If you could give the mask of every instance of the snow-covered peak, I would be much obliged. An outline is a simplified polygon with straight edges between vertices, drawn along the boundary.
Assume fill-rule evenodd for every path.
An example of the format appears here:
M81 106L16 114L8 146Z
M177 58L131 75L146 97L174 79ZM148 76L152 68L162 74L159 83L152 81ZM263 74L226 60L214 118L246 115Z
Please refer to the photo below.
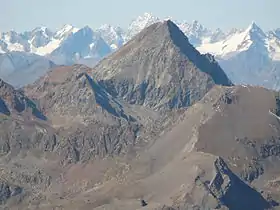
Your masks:
M30 49L28 45L28 39L26 39L24 35L16 32L14 31L10 31L8 32L2 33L0 38L1 43L0 44L1 51L7 52L12 51L27 51Z
M249 36L250 35L252 39L262 39L266 37L266 35L258 25L253 21L245 31L246 34L247 32Z
M29 33L28 32L29 42L32 45L31 48L36 48L41 47L46 45L51 41L53 34L53 32L46 27L38 27L34 29Z
M105 24L96 30L96 31L104 40L111 48L113 50L115 50L123 45L124 41L124 37L125 33L120 27L114 27L108 24Z
M32 83L41 76L42 76L47 72L49 68L53 68L54 64L44 57L29 53L23 52L9 52L4 54L0 54L0 78L11 84L17 88L24 86L24 85Z
M242 52L247 52L251 55L255 54L257 56L261 56L264 58L269 58L273 60L280 60L280 40L278 36L277 36L275 32L264 33L262 29L253 21L244 31L238 30L234 30L230 33L229 33L220 41L215 42L211 43L204 43L198 47L198 50L203 53L211 53L219 58L228 59Z
M152 24L160 21L160 19L159 18L154 16L150 13L144 13L143 15L138 17L132 21L128 28L127 33L126 41L130 39L141 31L146 27L147 27Z
M228 36L219 28L218 28L214 31L213 31L209 40L210 43L212 43L220 41L226 38Z
M175 20L174 20L172 16L168 16L164 18L163 21L168 21L168 20L172 21L177 25L178 22Z
M230 36L234 35L235 34L240 33L244 31L243 29L233 28L231 29L225 33L227 37Z
M268 37L266 42L267 46L270 56L273 59L271 60L275 60L279 61L280 59L280 37L274 32L269 32Z
M141 16L140 16L133 20L128 28L128 30L137 26L137 28L139 28L143 29L148 26L161 20L159 18L154 16L150 13L145 13Z
M247 30L253 31L257 30L256 31L260 30L260 27L255 23L257 22L253 21L251 23L247 28Z
M36 28L32 30L31 34L40 34L46 37L49 37L53 35L52 31L46 27L36 27Z
M177 24L182 31L188 38L191 44L195 45L193 46L198 46L202 43L202 39L207 38L205 37L210 37L211 33L212 32L197 21L195 20L190 24L186 21L179 23L181 22L177 22Z
M57 39L63 39L68 36L72 33L74 33L78 31L79 29L69 24L67 24L65 25L55 33L54 37Z
M56 63L61 64L71 64L79 62L84 59L91 60L92 58L95 62L111 52L110 48L98 33L92 30L89 26L85 26L74 33L72 33L66 38L62 41L56 49L52 51L50 55Z
M188 29L187 34L190 34L198 36L205 36L210 35L210 30L206 28L196 20L195 20L191 23L193 24L190 24Z
M112 25L108 24L104 24L100 26L97 30L101 30L108 31L108 30L112 31L114 28Z
M2 39L3 39L8 42L13 43L14 43L18 42L21 38L19 34L17 32L13 31L10 31L2 33Z
M177 26L178 24L178 28L179 27L181 31L185 33L189 31L190 25L188 22L184 21L185 22L180 22L176 20L174 21L173 21Z
M204 44L198 47L199 51L203 52L204 53L209 52L217 56L221 57L225 57L232 56L238 53L252 49L254 48L255 51L259 51L267 54L266 49L267 45L266 34L259 28L255 22L253 22L246 29L242 31L236 30L229 34L228 35L225 39L217 42L212 43Z
M53 34L47 27L38 27L31 31L24 32L23 34L12 31L6 33L2 33L0 39L0 52L21 51L35 53L41 55L57 55L62 52L66 55L72 56L72 52L78 52L80 56L91 55L93 51L101 51L98 49L107 49L103 52L109 52L107 45L113 50L116 50L142 30L152 24L164 20L172 20L185 34L188 38L191 44L204 53L211 53L219 57L225 57L234 55L247 50L252 49L266 53L270 53L270 56L274 58L279 57L280 47L280 29L275 30L265 34L260 27L254 21L245 29L233 29L225 34L221 29L211 30L206 27L197 20L191 22L185 21L177 21L171 17L167 17L163 19L157 17L150 13L145 13L134 19L126 30L109 24L105 24L93 31L88 25L82 28L77 28L72 25L67 24Z
M84 26L84 27L75 32L75 33L79 33L83 35L84 36L93 36L94 33L92 29L88 26Z
M63 25L63 27L59 30L62 31L68 31L72 29L73 27L74 29L74 26L70 24L67 24Z
M142 19L149 20L154 19L158 19L152 15L152 13L145 12L143 15L144 16L140 16L137 18Z
M190 24L190 30L200 32L198 31L202 31L206 30L203 25L198 22L197 20L193 20L192 24Z

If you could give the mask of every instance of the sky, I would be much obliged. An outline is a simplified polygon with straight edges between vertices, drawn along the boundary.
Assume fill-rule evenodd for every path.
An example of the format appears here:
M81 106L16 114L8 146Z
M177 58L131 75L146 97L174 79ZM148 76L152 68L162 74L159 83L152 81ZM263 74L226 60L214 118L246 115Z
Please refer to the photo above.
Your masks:
M233 28L245 28L254 20L264 31L280 27L280 0L167 0L97 0L5 0L0 0L1 5L0 22L0 31L16 30L21 32L32 29L38 26L46 26L54 30L59 28L66 24L71 24L77 27L82 27L87 25L93 28L97 28L101 25L106 23L126 28L132 20L143 13L148 12L161 18L170 16L177 20L185 20L189 22L197 20L206 27L214 29L219 28L226 30Z

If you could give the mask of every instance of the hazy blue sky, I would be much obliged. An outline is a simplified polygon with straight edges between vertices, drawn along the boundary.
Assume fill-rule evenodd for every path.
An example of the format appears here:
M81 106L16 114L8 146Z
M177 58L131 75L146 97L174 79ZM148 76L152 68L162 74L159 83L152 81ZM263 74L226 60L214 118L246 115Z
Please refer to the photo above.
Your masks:
M280 0L167 0L97 0L9 0L0 0L1 4L0 23L0 31L4 31L12 29L19 31L28 30L36 26L47 26L53 29L60 27L66 23L72 24L78 27L88 25L95 28L105 23L126 27L132 19L146 12L149 12L156 16L162 17L171 16L179 20L184 20L188 21L197 20L209 28L217 28L228 29L234 27L245 27L250 24L253 20L265 30L280 27Z

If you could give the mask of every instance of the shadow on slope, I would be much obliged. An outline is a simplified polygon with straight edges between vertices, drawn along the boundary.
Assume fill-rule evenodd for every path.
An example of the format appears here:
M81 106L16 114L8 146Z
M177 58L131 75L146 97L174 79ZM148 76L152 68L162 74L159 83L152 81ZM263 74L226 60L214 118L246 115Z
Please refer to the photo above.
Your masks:
M232 85L224 71L222 69L211 54L208 54L202 55L190 44L183 44L185 43L189 43L188 39L180 29L171 21L167 21L168 26L170 34L171 37L175 45L179 48L181 52L187 56L201 71L210 75L216 84L221 85L226 85L224 86Z
M91 88L92 88L95 95L96 103L98 104L108 112L116 117L121 117L127 120L131 120L135 121L135 119L132 119L131 116L129 116L125 115L123 109L122 105L112 98L110 98L109 93L108 93L100 86L89 76L86 73L85 75L87 79L90 84ZM118 107L113 107L110 101L111 101ZM117 110L118 108L118 112Z
M218 185L222 186L226 181L225 176L228 176L230 182L225 184L229 184L223 188L225 189L220 188L221 192L224 193L220 198L217 196L221 203L226 206L231 210L250 210L248 209L261 210L270 209L274 205L279 205L275 203L271 204L258 192L245 183L228 168L223 160L220 158L215 161L216 172L217 171L217 175L213 181L212 186L218 187Z
M5 105L5 101L1 98L0 99L0 113L2 113L6 115L10 115L10 112L6 104Z
M14 113L19 114L23 114L25 115L31 112L31 114L39 119L43 120L47 120L47 117L37 108L36 104L27 97L24 94L22 90L16 90L14 87L0 79L0 112L6 115L10 115Z

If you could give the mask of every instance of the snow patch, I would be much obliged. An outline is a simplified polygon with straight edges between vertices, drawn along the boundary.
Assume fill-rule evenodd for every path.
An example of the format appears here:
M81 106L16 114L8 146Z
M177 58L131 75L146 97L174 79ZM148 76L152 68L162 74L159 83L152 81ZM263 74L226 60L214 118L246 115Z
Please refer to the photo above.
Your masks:
M36 49L33 50L33 52L37 54L42 56L47 55L51 53L60 46L61 40L53 39L53 40L46 45L47 46L40 47Z

